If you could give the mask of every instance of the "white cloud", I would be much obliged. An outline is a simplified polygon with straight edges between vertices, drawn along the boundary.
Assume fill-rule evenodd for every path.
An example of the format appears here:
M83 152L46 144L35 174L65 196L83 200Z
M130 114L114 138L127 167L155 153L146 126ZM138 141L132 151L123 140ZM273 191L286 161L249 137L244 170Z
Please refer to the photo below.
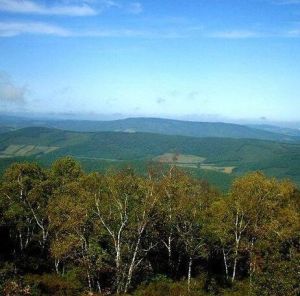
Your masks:
M43 22L0 22L0 37L12 37L25 34L38 35L45 35L62 37L101 38L137 38L160 39L198 38L203 38L236 39L267 38L296 38L300 37L300 32L299 28L293 28L289 30L277 32L269 32L245 30L240 30L218 31L211 32L203 30L192 30L188 27L176 30L174 28L162 30L156 29L144 29L144 30L125 28L102 28L75 30L68 29L62 26L52 24Z
M120 8L121 7L119 3L115 1L111 0L101 0L103 1L98 1L102 6L108 8L112 7L116 7ZM97 1L95 0L90 0L95 2Z
M62 37L79 37L110 38L175 38L168 32L160 32L147 30L125 29L102 29L98 28L93 30L80 30L75 31L69 30L63 27L47 23L41 22L0 22L0 37L12 37L25 34L44 35L50 35Z
M293 37L295 38L300 37L300 29L295 29L288 31L286 35L286 37Z
M269 36L258 32L246 31L236 31L204 32L190 32L189 28L179 30L179 31L167 29L163 31L159 30L142 30L121 28L117 29L103 28L89 29L73 31L60 26L42 22L0 22L0 37L12 37L24 34L45 35L49 35L63 37L77 37L112 38L143 38L166 39L173 39L194 37L205 38L241 39L265 37L271 37ZM299 30L292 30L281 35L275 35L273 36L282 37L297 37Z
M27 88L23 86L24 87L19 87L14 85L14 84L10 78L6 73L0 73L0 103L10 104L17 105L21 105L25 104L25 96L27 92Z
M65 37L71 35L71 32L61 27L45 23L37 22L0 22L0 37L10 37L19 35L24 34L29 34L52 35Z
M83 3L80 5L63 5L47 6L39 4L29 0L0 0L0 11L3 11L13 13L29 14L52 15L78 16L87 16L96 15L97 11L95 10L87 4ZM113 1L108 1L111 2Z

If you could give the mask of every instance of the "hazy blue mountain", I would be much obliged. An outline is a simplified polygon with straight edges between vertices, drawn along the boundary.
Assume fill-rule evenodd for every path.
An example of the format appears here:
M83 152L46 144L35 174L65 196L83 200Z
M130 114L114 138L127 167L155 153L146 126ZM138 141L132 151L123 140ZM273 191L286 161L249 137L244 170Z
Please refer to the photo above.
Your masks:
M292 136L293 137L300 137L300 130L298 129L290 128L286 127L282 127L271 125L259 125L254 124L250 125L247 125L251 128L253 128L262 130L274 133L278 133L284 135Z
M217 122L218 123L208 122L197 122L155 118L132 118L109 121L66 120L34 119L3 116L0 119L0 125L10 126L16 128L35 126L47 127L73 131L91 132L106 131L113 131L115 132L122 131L134 133L135 132L140 132L155 133L169 135L178 135L196 137L210 137L233 138L249 138L267 140L293 142L298 141L297 134L288 134L283 132L272 130L268 130L236 124Z
M6 126L0 126L0 133L3 133L8 132L14 130L14 128Z

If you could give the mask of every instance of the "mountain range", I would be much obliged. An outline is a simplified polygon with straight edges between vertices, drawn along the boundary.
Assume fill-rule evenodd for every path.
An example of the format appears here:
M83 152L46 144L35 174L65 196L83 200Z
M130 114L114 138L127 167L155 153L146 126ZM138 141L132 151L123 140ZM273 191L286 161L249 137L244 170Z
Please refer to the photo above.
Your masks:
M124 132L133 133L138 132L153 133L169 135L178 135L194 137L218 137L222 138L251 139L255 139L290 142L298 142L300 139L300 131L297 130L264 125L252 125L250 126L230 123L216 122L206 122L184 121L170 119L152 118L131 118L108 121L69 120L56 120L39 118L37 119L8 116L4 115L0 117L0 132L4 132L9 130L27 127L42 127L55 128L64 130L86 132L98 132L103 131Z

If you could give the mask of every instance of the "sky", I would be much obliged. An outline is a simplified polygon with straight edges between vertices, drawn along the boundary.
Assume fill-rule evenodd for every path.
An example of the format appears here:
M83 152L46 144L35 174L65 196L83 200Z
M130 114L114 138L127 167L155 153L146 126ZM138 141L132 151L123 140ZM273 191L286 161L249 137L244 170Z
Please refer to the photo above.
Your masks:
M236 119L268 121L300 121L300 0L117 0L0 0L0 112L85 114L93 118L114 114L136 116L149 116L209 120Z

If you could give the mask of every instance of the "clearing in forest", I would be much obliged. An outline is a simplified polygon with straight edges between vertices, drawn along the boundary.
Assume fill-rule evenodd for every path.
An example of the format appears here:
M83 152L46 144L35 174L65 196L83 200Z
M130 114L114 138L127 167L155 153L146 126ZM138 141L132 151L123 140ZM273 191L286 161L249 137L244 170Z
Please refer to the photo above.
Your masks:
M19 156L29 156L33 155L49 153L58 149L59 149L59 147L30 145L9 145L7 148L2 151L0 151L0 158L14 157Z
M201 163L205 161L205 158L203 157L193 155L189 155L176 153L166 153L164 154L156 157L152 160L163 163L173 163L192 164L196 164Z
M170 164L175 164L180 167L191 168L197 168L207 170L211 170L220 172L228 174L232 174L235 167L231 166L217 166L216 164L210 163L205 163L206 158L199 156L193 155L189 155L177 153L166 153L153 158L153 161Z

